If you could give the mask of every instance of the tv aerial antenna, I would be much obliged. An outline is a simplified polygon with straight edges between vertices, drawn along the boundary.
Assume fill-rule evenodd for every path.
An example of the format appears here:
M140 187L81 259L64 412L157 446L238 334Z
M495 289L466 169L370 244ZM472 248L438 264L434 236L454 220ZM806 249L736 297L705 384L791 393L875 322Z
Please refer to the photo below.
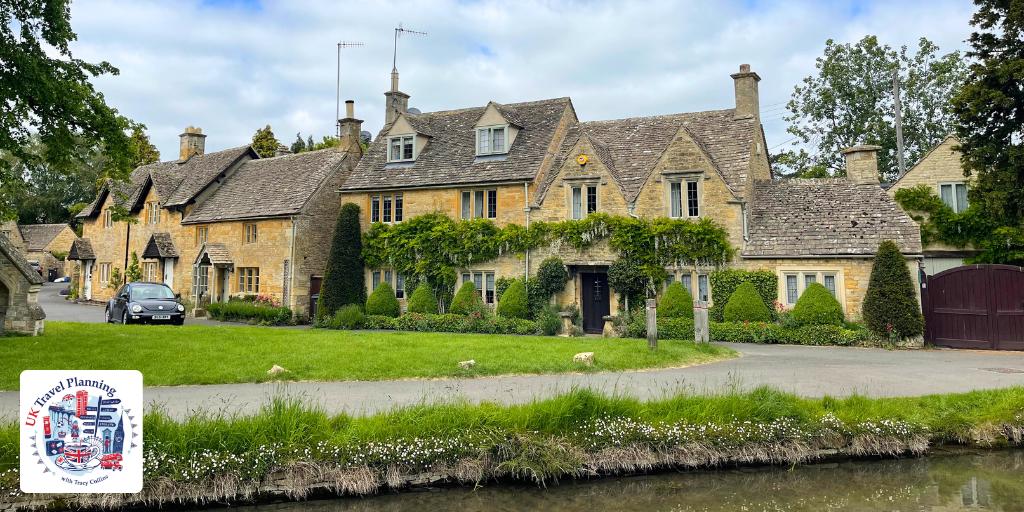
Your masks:
M340 138L340 105L340 72L341 54L343 49L365 46L362 42L356 42L342 41L337 43L337 61L336 84L336 113L335 117L336 127L336 136Z
M429 35L425 32L417 31L405 28L404 28L402 23L400 22L398 26L394 30L394 39L393 62L393 71L397 70L397 42L399 38L402 34L407 34L425 36Z

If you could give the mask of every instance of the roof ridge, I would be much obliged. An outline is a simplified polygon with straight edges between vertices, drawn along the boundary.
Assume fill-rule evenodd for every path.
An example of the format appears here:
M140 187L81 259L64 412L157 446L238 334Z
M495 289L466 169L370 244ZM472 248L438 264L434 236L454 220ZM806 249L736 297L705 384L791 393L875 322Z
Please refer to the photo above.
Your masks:
M460 108L427 112L423 112L418 114L405 113L405 115L417 117L424 117L436 115L448 115L461 114L476 110L486 109L489 104L493 103L501 107L514 109L529 106L546 103L555 103L563 101L572 101L569 96L512 103L502 103L494 100L490 100L484 105Z
M693 116L703 114L723 113L734 112L734 108L728 109L719 109L688 112L684 112L643 116L637 116L622 118L585 121L579 121L579 124L584 125L606 123L612 123L630 121L636 121L667 118L689 116Z

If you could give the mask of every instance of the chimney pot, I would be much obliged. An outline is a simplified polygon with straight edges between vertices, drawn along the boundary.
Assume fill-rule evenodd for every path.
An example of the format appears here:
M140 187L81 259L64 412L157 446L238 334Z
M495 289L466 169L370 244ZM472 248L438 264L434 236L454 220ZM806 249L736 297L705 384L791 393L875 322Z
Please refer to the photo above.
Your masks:
M750 72L750 65L748 64L741 64L740 67L740 72L742 73L746 73Z
M203 155L205 150L205 140L206 136L202 132L203 129L189 125L179 136L180 141L179 156L179 161L185 161L193 155Z
M855 183L862 184L879 184L877 153L882 148L879 146L863 144L844 149L841 152L845 158L847 179Z
M345 102L346 114L346 118L354 118L354 100L346 100Z

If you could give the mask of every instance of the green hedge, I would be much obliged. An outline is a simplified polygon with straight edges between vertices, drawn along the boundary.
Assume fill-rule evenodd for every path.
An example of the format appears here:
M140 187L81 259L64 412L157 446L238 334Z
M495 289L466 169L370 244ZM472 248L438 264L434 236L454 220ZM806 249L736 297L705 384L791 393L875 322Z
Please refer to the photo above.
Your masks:
M680 318L658 318L657 322L659 339L669 339L694 340L694 322L692 318ZM626 330L626 336L633 338L646 338L646 321L643 315L635 314L628 324Z
M328 321L327 326L333 329L345 329L350 330L363 328L365 324L365 316L361 307L355 304L351 304L340 307Z
M737 287L726 303L723 314L725 321L732 322L742 321L759 322L768 322L773 320L772 312L764 303L755 285L749 281L745 281Z
M723 269L711 273L709 277L711 289L711 296L713 304L709 311L709 316L712 321L720 322L724 320L724 309L730 297L735 289L744 282L751 282L755 287L770 311L774 311L774 304L778 296L778 278L774 272L766 270L750 271L735 269Z
M238 300L233 300L225 303L217 302L209 304L206 308L208 316L216 320L254 323L268 325L286 325L292 323L292 311L286 307L276 307Z
M875 339L866 329L848 329L834 325L807 325L799 327L784 327L778 324L761 322L711 322L710 327L710 336L712 341L731 342L777 344L816 345L845 346L867 344Z
M529 320L500 317L495 316L487 317L476 315L438 314L440 315L409 313L396 318L376 315L367 315L363 326L368 329L393 330L424 332L443 332L466 333L497 334L533 335L539 332L537 324Z

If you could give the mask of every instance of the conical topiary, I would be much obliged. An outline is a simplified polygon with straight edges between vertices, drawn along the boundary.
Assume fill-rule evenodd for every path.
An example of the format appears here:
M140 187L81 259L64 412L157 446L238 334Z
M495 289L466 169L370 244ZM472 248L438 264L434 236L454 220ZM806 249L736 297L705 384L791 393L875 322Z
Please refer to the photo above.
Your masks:
M370 295L366 302L366 314L393 317L398 317L400 314L400 305L391 286L386 282L382 282L378 286Z
M864 320L868 328L877 335L889 337L896 336L903 338L913 337L921 335L924 329L924 321L922 312L917 300L917 295L907 263L895 242L886 240L881 243L875 257L862 310Z
M479 292L471 281L466 281L459 289L453 299L448 312L461 315L467 315L472 312L477 311L481 308L482 304Z
M317 315L322 318L330 318L342 305L353 304L362 305L366 300L366 289L364 275L364 262L362 256L362 242L359 218L360 210L359 206L353 203L346 203L341 208L334 230L332 244L327 263L317 308Z
M805 288L792 311L791 317L797 325L842 325L844 320L842 307L829 290L819 283L813 283Z
M676 281L669 285L659 301L657 307L657 313L659 318L687 318L692 319L694 315L693 306L693 299L689 292L680 282Z
M529 312L526 287L522 279L517 279L510 284L501 297L497 305L496 310L497 314L504 317L525 319L529 319Z
M757 322L768 322L772 320L771 312L765 304L753 283L746 281L737 287L729 298L724 310L724 319L728 322L742 322L746 321Z
M430 314L434 314L438 313L438 309L437 300L430 285L425 282L421 282L415 289L408 302L408 312L413 313Z

